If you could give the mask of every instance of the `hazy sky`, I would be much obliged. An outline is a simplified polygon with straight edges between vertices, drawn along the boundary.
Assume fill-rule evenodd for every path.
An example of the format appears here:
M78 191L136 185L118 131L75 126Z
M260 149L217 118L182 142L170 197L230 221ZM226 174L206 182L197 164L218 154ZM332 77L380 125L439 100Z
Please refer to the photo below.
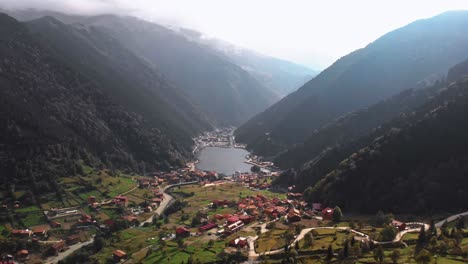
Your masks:
M468 0L393 0L389 1L369 0L288 0L142 0L0 0L0 5L9 8L22 8L29 7L85 14L110 13L128 14L150 20L196 29L210 36L222 39L237 45L255 50L262 53L283 58L316 68L324 68L340 57L356 49L363 47L385 33L418 19L430 17L449 10L468 9Z

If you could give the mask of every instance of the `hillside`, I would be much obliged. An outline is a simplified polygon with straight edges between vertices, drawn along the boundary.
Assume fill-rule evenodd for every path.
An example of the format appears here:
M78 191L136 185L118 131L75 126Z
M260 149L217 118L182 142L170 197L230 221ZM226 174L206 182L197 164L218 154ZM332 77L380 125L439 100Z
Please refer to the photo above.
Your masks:
M468 81L465 79L457 83L453 83L428 102L417 108L412 114L402 116L398 119L386 125L385 133L378 137L371 136L364 140L370 143L340 162L338 166L304 193L309 201L321 201L332 204L338 204L351 211L355 211L372 213L380 209L389 210L400 213L428 213L432 212L463 209L468 196L465 191L468 186L468 182L465 176L468 172L467 162L468 158L468 128L466 120L468 109Z
M239 125L258 113L264 110L280 98L278 94L265 86L248 71L243 69L217 50L211 47L189 39L185 34L154 23L148 22L137 18L112 15L82 16L30 9L7 11L13 16L23 21L39 18L46 16L51 16L65 23L82 29L87 27L104 32L115 39L126 48L146 62L155 70L161 73L172 83L187 95L191 102L206 115L215 126L222 126Z
M328 148L344 145L369 134L379 126L405 113L426 102L440 89L446 84L438 81L436 84L426 88L417 88L405 90L390 98L370 106L345 115L333 121L317 130L302 143L299 143L289 148L275 157L274 161L276 165L284 169L291 168L299 168L306 162L312 160Z
M272 92L263 86L247 72L236 65L224 59L209 48L193 42L178 34L161 26L131 17L120 17L109 15L91 17L81 23L87 26L92 26L104 29L134 53L143 58L164 74L170 80L183 90L217 125L238 125L254 115L265 109L278 99Z
M280 97L283 97L296 90L312 78L318 74L318 71L313 70L303 66L284 60L269 56L264 55L254 51L238 47L234 45L218 39L205 38L202 33L186 29L179 29L180 33L192 40L211 47L218 51L225 58L248 72L258 81L264 86L268 88Z
M51 18L46 18L24 25L6 15L0 14L0 79L1 85L0 132L0 170L2 177L2 189L13 191L23 188L37 192L47 192L60 190L55 177L70 176L82 170L81 163L91 166L125 169L141 171L178 165L191 155L192 137L201 131L211 127L201 117L196 115L197 110L189 105L175 109L171 104L185 101L172 86L137 59L103 35L86 32L80 33ZM125 64L118 64L120 59L125 60ZM135 76L133 70L144 76Z
M468 37L464 33L468 28L468 12L450 12L428 19L416 21L404 27L388 33L362 49L353 52L343 57L299 89L272 106L264 112L256 116L236 130L236 136L237 140L248 144L251 149L260 154L267 155L273 155L293 144L302 142L317 129L346 113L365 107L396 94L403 90L423 85L439 78L452 66L468 57L468 51L465 47L468 43Z

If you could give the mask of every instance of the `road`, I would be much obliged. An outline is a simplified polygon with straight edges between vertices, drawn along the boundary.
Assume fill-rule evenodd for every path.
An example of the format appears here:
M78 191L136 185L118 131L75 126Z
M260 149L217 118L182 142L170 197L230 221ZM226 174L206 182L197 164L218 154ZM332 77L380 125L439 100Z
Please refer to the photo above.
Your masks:
M187 182L170 185L167 186L163 188L163 199L162 201L158 207L151 216L146 220L140 223L140 226L142 226L146 223L152 223L153 219L156 214L158 215L162 215L166 209L172 205L175 201L175 198L168 194L166 191L171 188L178 186L188 185L198 183L197 181L193 181L191 182Z
M290 245L292 249L299 241L303 239L306 234L315 229L333 229L352 232L359 236L363 237L368 240L376 244L387 244L396 243L400 241L404 234L411 232L418 232L421 228L409 229L411 230L406 230L399 232L393 241L380 242L370 239L369 236L361 232L351 229L348 227L313 227L309 228L302 229L300 233ZM249 247L249 264L261 255L255 252L254 244L256 239L258 239L258 235L254 237L248 237ZM275 250L269 251L262 253L262 255L272 255L280 253L284 251L284 248ZM426 230L429 230L429 225L422 223L411 223L414 224L424 225Z
M94 236L92 236L89 240L82 243L81 242L73 245L69 247L70 248L65 251L61 252L56 256L51 257L46 260L45 263L46 264L54 264L64 259L76 251L82 248L83 247L93 243L94 241Z
M453 215L435 224L435 226L439 228L443 225L445 221L450 222L457 220L459 216L460 217L466 216L468 215L468 211L466 212L461 213L454 215Z

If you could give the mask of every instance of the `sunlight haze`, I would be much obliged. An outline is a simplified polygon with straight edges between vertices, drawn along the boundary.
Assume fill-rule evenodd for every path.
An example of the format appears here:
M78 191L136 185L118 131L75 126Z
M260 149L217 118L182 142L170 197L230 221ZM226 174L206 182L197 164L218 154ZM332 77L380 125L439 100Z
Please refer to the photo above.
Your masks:
M34 8L86 14L111 13L126 14L161 23L190 28L203 32L209 36L227 41L239 46L255 50L262 53L286 59L317 69L323 69L339 58L356 49L361 48L387 32L421 18L427 18L449 10L468 9L468 1L459 0L439 1L430 0L404 1L315 1L299 0L295 1L247 0L228 1L212 0L200 0L196 1L178 0L167 1L155 0L37 0L3 0L3 6L10 8Z

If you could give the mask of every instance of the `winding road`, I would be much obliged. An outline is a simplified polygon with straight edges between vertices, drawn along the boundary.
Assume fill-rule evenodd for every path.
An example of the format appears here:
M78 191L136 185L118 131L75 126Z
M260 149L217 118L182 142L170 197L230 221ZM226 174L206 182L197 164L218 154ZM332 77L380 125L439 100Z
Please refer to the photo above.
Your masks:
M402 238L404 234L411 232L418 232L420 229L420 227L412 229L405 230L398 233L393 241L388 241L382 242L373 240L367 235L361 232L351 229L348 227L313 227L309 228L302 229L300 233L290 245L291 248L295 246L296 243L303 239L305 235L313 230L318 229L332 229L344 231L348 231L354 233L359 236L363 237L363 238L376 244L383 244L381 245L387 244L398 243ZM258 235L254 237L248 237L249 247L249 263L255 260L261 255L272 255L280 253L284 251L284 248L279 249L265 252L260 254L255 251L254 243L258 239ZM429 225L422 223L412 223L410 224L420 225L420 226L424 225L425 230L429 230ZM262 228L262 233L264 233Z
M76 244L72 245L65 251L61 252L56 256L51 257L47 259L44 263L47 264L53 264L57 263L62 260L69 256L76 251L82 248L83 247L93 243L94 241L94 234L90 239L84 242L80 242Z
M163 188L163 199L158 208L154 211L153 215L146 220L140 223L140 226L142 226L146 223L152 223L153 220L155 215L159 216L163 214L165 210L169 207L175 202L175 198L167 193L166 192L168 189L179 186L194 184L198 183L198 181L194 181L190 182L187 182L170 185L167 186Z
M427 230L431 227L427 224L417 222L407 223L407 224L412 225L417 225L417 228L408 229L398 232L394 239L391 241L387 241L383 242L372 240L368 235L358 231L351 229L347 227L317 227L307 228L303 229L295 239L290 245L290 247L294 247L296 243L303 239L306 234L315 229L333 229L352 232L363 238L376 244L380 244L382 245L396 243L400 242L404 235L408 233L412 233L420 231L421 226L424 226L425 230ZM272 255L280 253L284 251L284 247L280 249L269 251L259 254L255 250L255 242L258 238L258 235L253 237L248 237L249 249L249 259L246 263L254 263L257 258L261 255ZM439 228L443 225L445 221L450 222L457 220L460 217L468 216L468 211L453 215L435 224L436 227ZM261 233L267 232L266 223L261 225Z

